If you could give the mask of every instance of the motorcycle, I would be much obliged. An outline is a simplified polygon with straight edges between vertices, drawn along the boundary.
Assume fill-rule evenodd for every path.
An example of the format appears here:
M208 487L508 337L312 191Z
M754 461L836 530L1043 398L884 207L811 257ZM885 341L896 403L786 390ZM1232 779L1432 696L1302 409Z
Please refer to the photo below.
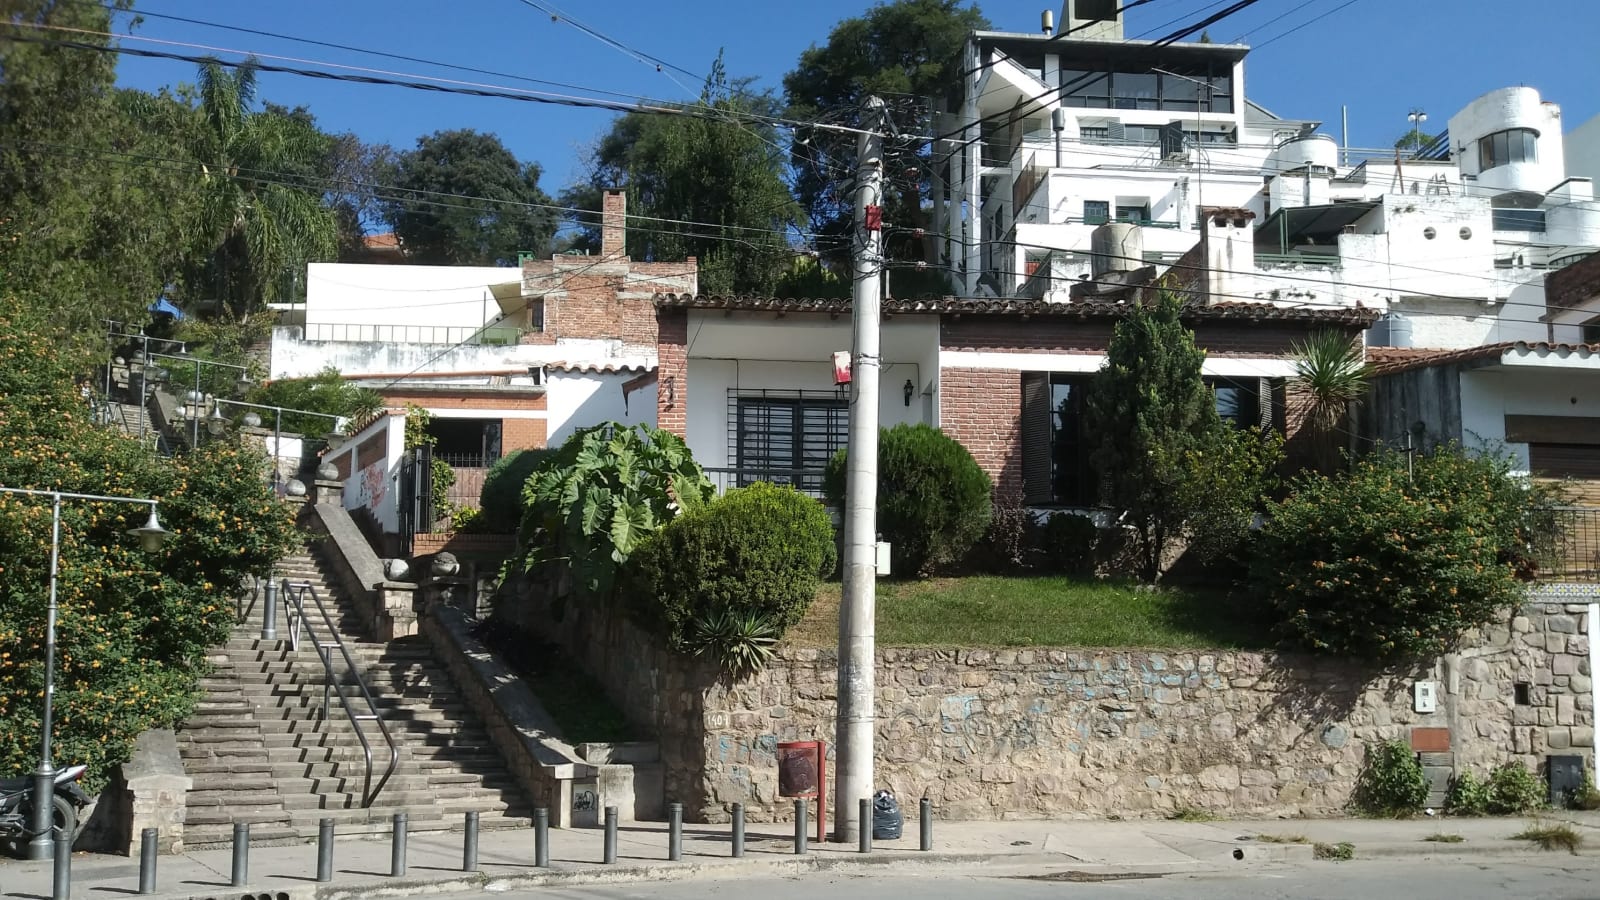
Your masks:
M31 838L34 778L30 775L12 778L0 779L0 841L15 853L23 849ZM91 802L91 798L78 783L88 768L83 765L75 765L58 770L54 777L55 792L52 798L54 837L69 836L75 841L81 831L80 811Z

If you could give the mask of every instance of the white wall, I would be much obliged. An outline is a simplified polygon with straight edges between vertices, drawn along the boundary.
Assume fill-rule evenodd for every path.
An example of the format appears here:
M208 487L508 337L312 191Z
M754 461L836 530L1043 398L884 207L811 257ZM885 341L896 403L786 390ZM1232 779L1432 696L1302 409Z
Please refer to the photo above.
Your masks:
M344 505L349 510L368 509L385 532L396 533L399 529L399 473L404 454L404 414L394 413L378 418L336 450L325 455L324 461L331 463L348 455L350 475L344 483L343 497ZM380 434L384 435L386 450L383 458L362 469L355 468L358 447L369 438Z
M657 390L654 384L645 386L624 397L623 386L641 374L636 372L610 374L563 372L550 372L547 394L547 446L554 448L565 442L576 430L609 421L656 426L657 420Z
M1448 129L1454 150L1458 151L1458 163L1465 174L1476 175L1479 187L1497 190L1518 190L1545 193L1566 177L1559 106L1542 101L1538 90L1521 85L1491 91L1474 100L1449 120ZM1539 133L1536 162L1503 165L1481 172L1478 140L1486 135L1513 128L1531 128Z
M1527 443L1505 443L1504 419L1506 415L1529 415L1600 418L1600 370L1593 359L1584 361L1577 372L1515 365L1492 370L1469 370L1462 373L1461 398L1463 441L1469 447L1509 452L1522 472L1528 469Z
M488 287L492 285L521 283L521 270L517 267L480 267L318 263L307 266L306 322L313 335L318 324L356 324L397 326L478 327L494 319L501 313Z
M1569 177L1585 177L1595 181L1600 181L1600 114L1567 132L1564 142L1566 173Z
M272 379L308 377L330 366L350 377L377 374L411 374L519 369L557 361L580 362L615 360L621 352L620 342L601 340L562 340L552 345L527 344L496 346L327 341L307 341L298 339L299 330L291 326L274 328L269 369ZM654 365L653 353L638 357L646 365Z

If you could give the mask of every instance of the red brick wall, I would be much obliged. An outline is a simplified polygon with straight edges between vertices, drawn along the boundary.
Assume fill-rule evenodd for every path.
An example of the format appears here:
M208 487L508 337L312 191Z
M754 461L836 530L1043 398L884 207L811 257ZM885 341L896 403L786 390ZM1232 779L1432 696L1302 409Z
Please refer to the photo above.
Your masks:
M434 407L460 408L492 412L508 410L546 410L547 399L543 392L511 391L489 395L475 392L454 393L444 390L412 391L404 388L382 390L386 403L393 408L410 404L425 408Z
M1547 277L1545 288L1547 308L1552 311L1579 307L1585 302L1600 295L1600 253L1596 253L1552 273Z
M940 419L941 429L964 445L993 480L999 492L1020 492L1022 488L1021 415L1021 374L1015 370L962 369L942 368L940 375Z
M692 257L682 262L638 263L623 259L566 257L549 260L531 260L523 263L524 290L530 295L544 297L543 333L524 337L523 343L551 343L560 338L595 339L616 339L631 345L655 345L657 338L654 298L657 293L693 293L697 288L698 262Z
M541 419L506 418L502 420L502 454L508 454L516 450L545 448L547 440L547 420Z
M603 193L602 204L602 255L608 257L626 255L625 241L626 231L625 225L626 203L626 194L620 190L607 190Z
M687 309L669 308L657 311L658 330L657 409L657 427L686 438L687 367Z

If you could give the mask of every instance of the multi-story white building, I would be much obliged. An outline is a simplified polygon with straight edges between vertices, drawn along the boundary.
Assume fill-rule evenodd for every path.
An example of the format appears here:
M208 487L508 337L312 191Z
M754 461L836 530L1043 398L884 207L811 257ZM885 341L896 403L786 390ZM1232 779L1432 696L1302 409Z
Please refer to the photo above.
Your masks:
M1447 132L1419 152L1354 151L1320 130L1321 122L1280 117L1247 99L1243 45L1128 40L1115 2L1065 0L1058 33L978 32L967 42L960 91L939 119L939 134L955 133L935 146L933 217L942 257L964 295L1066 300L1072 283L1152 264L1171 264L1213 230L1202 210L1229 209L1231 228L1208 251L1210 299L1316 306L1366 306L1392 314L1374 339L1430 347L1461 347L1502 340L1549 340L1542 285L1544 275L1600 248L1600 210L1589 178L1566 169L1559 108L1527 86L1486 93L1449 119ZM1121 221L1144 226L1096 248L1090 237L1099 225Z

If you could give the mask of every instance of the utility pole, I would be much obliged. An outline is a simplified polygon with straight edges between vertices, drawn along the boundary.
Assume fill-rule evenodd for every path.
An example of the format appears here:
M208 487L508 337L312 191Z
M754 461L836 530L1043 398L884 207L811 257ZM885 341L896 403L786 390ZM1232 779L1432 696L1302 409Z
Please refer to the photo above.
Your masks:
M848 458L845 512L845 551L839 633L836 735L835 838L842 843L857 840L860 828L871 828L871 822L859 822L859 801L871 797L874 789L875 664L876 493L879 415L881 277L883 270L882 199L884 102L875 96L866 98L855 173L856 198L852 234L854 275L852 381L856 393L849 411Z

